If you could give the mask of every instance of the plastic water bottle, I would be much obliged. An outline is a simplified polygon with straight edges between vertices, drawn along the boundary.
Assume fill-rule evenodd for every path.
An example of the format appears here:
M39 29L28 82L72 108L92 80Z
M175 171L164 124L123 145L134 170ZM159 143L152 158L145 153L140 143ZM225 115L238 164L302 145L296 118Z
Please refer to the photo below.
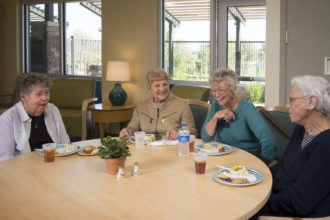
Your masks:
M189 139L190 133L187 127L187 126L188 125L183 123L181 128L179 129L178 134L178 155L181 156L189 156Z

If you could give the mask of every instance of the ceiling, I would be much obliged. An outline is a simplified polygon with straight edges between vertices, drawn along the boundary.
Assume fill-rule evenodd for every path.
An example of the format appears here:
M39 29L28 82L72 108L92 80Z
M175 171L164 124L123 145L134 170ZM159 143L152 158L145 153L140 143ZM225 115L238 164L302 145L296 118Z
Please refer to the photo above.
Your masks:
M210 0L165 0L165 8L169 13L171 15L176 19L181 22L182 21L205 21L210 20ZM246 20L251 19L266 19L266 6L246 6L244 7L237 7L242 15ZM231 15L228 19L232 19Z

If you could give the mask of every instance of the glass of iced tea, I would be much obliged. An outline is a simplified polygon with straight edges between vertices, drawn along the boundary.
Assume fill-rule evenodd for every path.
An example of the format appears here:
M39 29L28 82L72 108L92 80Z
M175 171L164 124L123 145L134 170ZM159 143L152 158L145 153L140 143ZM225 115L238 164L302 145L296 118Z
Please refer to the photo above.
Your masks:
M47 144L43 144L42 147L43 147L44 159L45 162L54 162L55 158L56 150L56 144L54 143L49 143Z
M199 152L194 154L195 171L196 174L203 174L205 173L206 165L207 155L208 154Z
M189 152L194 152L195 139L195 135L190 135L189 142Z

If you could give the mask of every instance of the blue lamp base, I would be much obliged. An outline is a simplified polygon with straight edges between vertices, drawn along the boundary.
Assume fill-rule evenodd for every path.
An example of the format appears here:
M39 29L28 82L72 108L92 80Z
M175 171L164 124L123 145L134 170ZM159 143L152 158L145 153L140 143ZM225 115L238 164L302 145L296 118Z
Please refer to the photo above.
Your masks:
M109 99L113 106L119 106L124 105L125 102L127 98L127 94L123 88L122 87L120 83L121 82L116 82L112 90L110 91L109 95Z

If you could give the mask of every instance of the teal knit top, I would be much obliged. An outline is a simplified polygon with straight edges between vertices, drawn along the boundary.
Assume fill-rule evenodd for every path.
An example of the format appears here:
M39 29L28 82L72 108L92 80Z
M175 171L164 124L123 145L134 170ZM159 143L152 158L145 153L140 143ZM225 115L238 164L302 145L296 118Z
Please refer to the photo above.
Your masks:
M213 101L211 108L202 128L201 135L203 141L208 142L214 140L215 134L218 134L220 138L222 143L234 146L247 151L264 160L272 161L274 158L275 143L274 138L269 128L266 123L262 117L253 105L246 100L242 98L237 108L234 110L235 118L227 123L223 120L219 118L216 128L216 133L212 136L208 135L205 129L206 124L210 121L215 113L220 110L224 110L224 107L218 104L216 100Z

